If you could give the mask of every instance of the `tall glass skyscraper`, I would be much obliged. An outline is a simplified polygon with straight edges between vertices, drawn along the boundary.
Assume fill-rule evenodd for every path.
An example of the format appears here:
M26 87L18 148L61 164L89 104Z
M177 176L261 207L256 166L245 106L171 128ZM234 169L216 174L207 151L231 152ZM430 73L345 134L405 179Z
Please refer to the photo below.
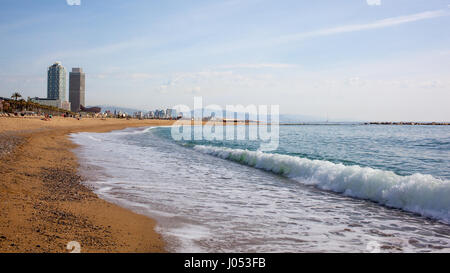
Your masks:
M63 101L67 101L66 98L66 69L62 66L60 62L56 62L48 68L48 81L47 98L57 100Z

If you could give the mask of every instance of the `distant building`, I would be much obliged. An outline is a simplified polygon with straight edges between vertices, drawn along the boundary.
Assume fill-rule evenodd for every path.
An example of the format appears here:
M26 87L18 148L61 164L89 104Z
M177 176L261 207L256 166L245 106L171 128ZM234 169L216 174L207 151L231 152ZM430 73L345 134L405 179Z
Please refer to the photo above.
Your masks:
M52 99L45 98L41 98L35 97L36 98L31 98L31 101L42 105L51 106L63 109L69 111L70 111L71 107L71 106L70 102Z
M66 71L60 62L56 62L48 68L47 96L47 98L41 98L35 97L30 100L34 102L43 105L56 107L62 109L69 111L71 110L71 104L67 101L66 96Z
M47 99L50 99L63 101L67 101L66 96L66 70L60 62L56 62L48 68L48 74L47 95Z
M86 106L85 103L85 74L82 70L82 68L72 68L72 72L69 73L69 100L71 104L71 111L74 112L79 112L81 109L80 105L81 106Z
M122 118L126 118L127 117L127 113L120 111L119 111L117 115L117 117Z
M166 116L166 112L163 110L155 110L155 112L154 117L158 119L164 119Z
M67 101L62 101L61 103L61 107L59 108L66 110L68 110L68 112L71 108L71 103Z
M176 119L177 117L177 113L176 109L168 109L166 110L166 114L165 118L172 119Z
M82 105L80 105L80 112L91 113L99 113L101 112L101 108L99 107L85 107Z

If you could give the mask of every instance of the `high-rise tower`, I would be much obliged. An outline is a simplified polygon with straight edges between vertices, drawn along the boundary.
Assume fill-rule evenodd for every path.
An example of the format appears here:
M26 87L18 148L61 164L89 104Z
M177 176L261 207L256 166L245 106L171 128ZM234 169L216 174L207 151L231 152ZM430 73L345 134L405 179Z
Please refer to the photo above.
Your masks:
M66 101L66 78L67 76L65 68L61 64L60 62L56 62L48 68L48 77L47 94L47 98L54 100Z
M81 68L72 68L72 72L69 73L69 100L71 104L71 111L74 112L79 112L80 110L80 105L86 106L85 103L85 74L82 70Z

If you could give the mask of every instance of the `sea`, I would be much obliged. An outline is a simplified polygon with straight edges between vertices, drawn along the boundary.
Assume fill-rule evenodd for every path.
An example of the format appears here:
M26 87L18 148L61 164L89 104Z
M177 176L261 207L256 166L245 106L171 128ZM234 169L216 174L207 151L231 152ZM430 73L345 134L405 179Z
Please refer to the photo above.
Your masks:
M169 252L264 252L450 252L450 126L419 126L343 124L279 125L278 147L272 150L261 150L261 141L250 139L210 140L174 139L171 127L132 128L105 133L75 133L70 137L78 146L75 151L80 160L80 172L86 179L85 183L102 198L158 220L157 231L164 237ZM247 131L254 130L258 125L236 125Z

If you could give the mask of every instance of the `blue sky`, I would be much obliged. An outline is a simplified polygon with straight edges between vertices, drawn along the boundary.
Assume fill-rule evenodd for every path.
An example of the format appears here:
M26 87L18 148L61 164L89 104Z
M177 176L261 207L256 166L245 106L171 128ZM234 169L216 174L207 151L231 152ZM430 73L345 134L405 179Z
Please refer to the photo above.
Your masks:
M224 1L186 0L182 1L116 0L81 0L80 5L68 5L67 0L2 0L0 12L0 96L9 96L16 89L26 96L46 96L46 68L55 61L61 61L68 70L80 66L87 72L87 105L106 104L149 109L184 104L193 106L193 96L203 96L204 104L279 104L281 113L297 114L324 117L328 114L331 120L349 119L356 120L450 120L450 1L380 0L305 1L229 0Z

